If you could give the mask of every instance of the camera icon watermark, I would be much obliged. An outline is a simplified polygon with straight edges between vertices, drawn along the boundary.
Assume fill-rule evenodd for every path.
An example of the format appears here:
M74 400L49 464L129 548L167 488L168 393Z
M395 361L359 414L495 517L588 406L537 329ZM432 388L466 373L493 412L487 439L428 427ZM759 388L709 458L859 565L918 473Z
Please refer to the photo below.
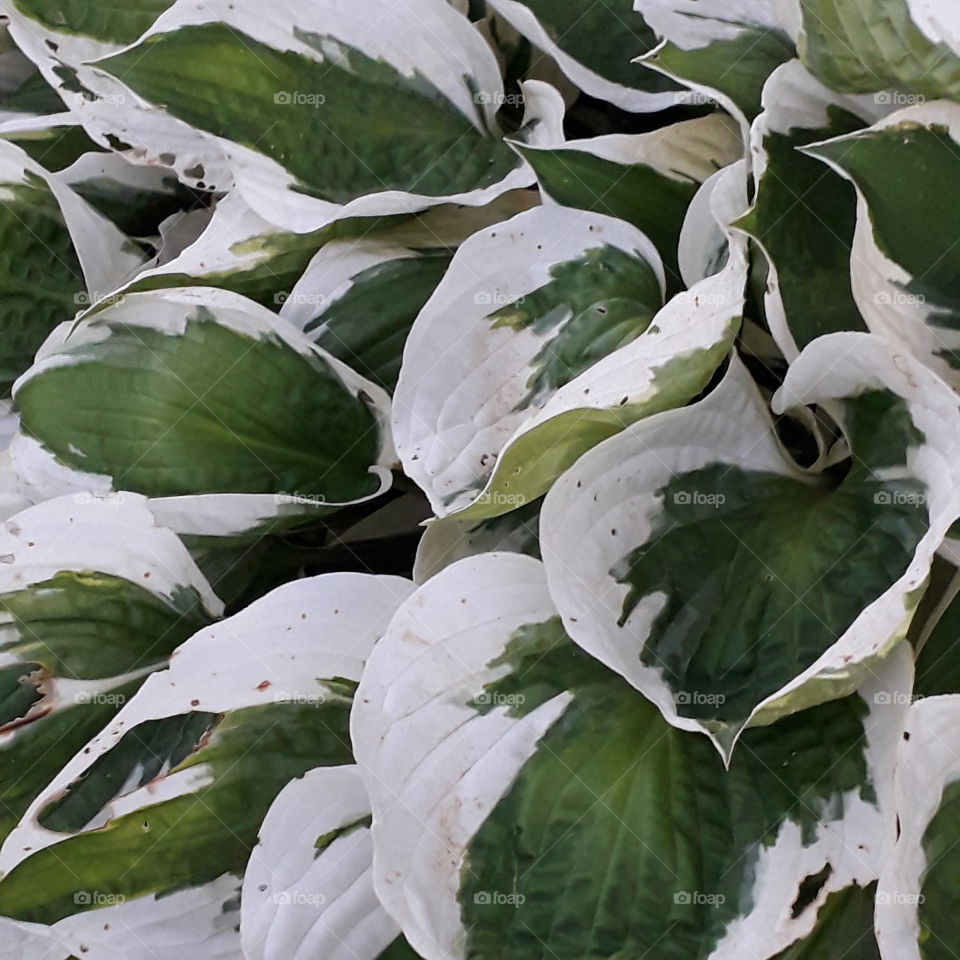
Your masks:
M298 891L288 891L280 891L272 896L272 900L276 905L287 906L303 906L316 907L323 906L326 902L326 898L324 894L312 892Z
M680 891L675 892L673 900L675 905L688 906L706 906L715 907L723 905L726 899L725 895L713 893L706 893L699 891Z
M526 899L523 894L513 893L508 893L497 891L481 891L474 894L473 901L475 905L488 906L499 906L503 905L516 906L522 905Z
M98 692L80 691L73 696L73 702L78 705L97 705L122 706L126 703L127 698L125 694Z
M319 93L310 93L299 91L279 91L274 94L274 104L281 106L307 106L316 108L326 104L326 95Z
M873 497L874 504L880 506L898 506L925 507L928 499L924 493L908 491L887 490L876 492Z
M922 905L925 901L925 895L921 893L909 894L896 891L878 891L875 896L875 903L879 905L902 905L913 906Z
M725 695L716 693L707 693L699 691L679 691L673 694L674 703L679 706L722 706L726 701Z
M74 904L78 906L89 906L98 907L113 906L121 904L126 901L126 897L118 894L109 894L98 891L90 891L82 890L74 893L73 898Z
M883 106L908 106L919 105L925 103L927 99L924 95L892 90L888 90L875 93L873 99L875 104Z
M282 492L274 494L273 500L276 506L289 505L316 506L327 503L324 495L312 494L304 494L296 492Z
M475 703L482 706L503 706L513 708L523 705L526 701L525 695L521 694L505 694L495 691L484 691L475 698Z
M281 291L274 294L274 305L281 306L290 303L297 305L303 305L315 307L323 307L327 304L328 299L325 295L317 293L302 293Z
M924 699L923 695L906 693L902 691L879 691L873 694L873 703L876 705L888 705L909 706Z
M497 290L485 290L476 292L473 299L474 304L481 306L488 306L498 308L517 305L523 303L526 295L510 294Z
M484 91L474 93L474 103L478 105L494 105L499 108L505 106L511 106L522 107L524 103L524 96L519 93L489 92Z
M888 290L875 293L873 297L874 302L879 305L910 306L924 306L926 303L926 297L921 294L914 294L903 291L891 291Z
M725 505L726 499L725 494L713 493L707 493L696 490L676 491L673 496L673 501L675 505L684 506L708 506L716 508Z
M84 309L95 305L103 307L116 305L124 300L124 294L113 292L105 293L97 291L84 291L75 292L73 299L75 306Z

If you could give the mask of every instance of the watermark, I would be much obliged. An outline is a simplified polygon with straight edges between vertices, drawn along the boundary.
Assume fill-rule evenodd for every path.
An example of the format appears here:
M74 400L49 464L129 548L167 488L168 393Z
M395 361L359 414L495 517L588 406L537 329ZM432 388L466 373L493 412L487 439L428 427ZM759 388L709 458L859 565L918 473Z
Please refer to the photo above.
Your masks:
M87 906L110 906L122 904L126 901L126 897L118 894L108 894L97 891L86 891L82 890L74 893L73 898L74 905Z
M314 506L327 503L324 495L314 494L303 494L295 492L281 492L274 494L274 501L275 505L310 505Z
M281 306L290 303L297 305L304 305L316 307L322 307L326 305L328 299L325 295L317 293L302 293L281 291L274 294L274 305Z
M307 106L316 108L322 106L326 103L326 96L322 94L297 91L279 91L274 94L274 101L275 105L287 106Z
M900 691L878 691L873 696L873 703L876 705L890 705L909 706L924 699L924 695L907 693Z
M127 495L122 492L96 493L89 491L75 493L72 498L74 503L80 505L98 504L112 506L121 506L127 501Z
M300 891L282 891L273 895L272 899L275 904L280 905L307 906L315 907L324 905L326 901L325 895L318 893L311 893Z
M912 294L901 291L881 291L874 294L873 301L879 305L914 306L923 306L926 302L926 297L921 294Z
M923 492L894 491L879 491L874 494L873 499L874 504L880 506L902 506L923 507L927 506L927 497Z
M502 307L515 305L523 303L526 295L508 294L498 291L479 291L474 296L474 301L475 305Z
M94 103L112 107L122 107L127 101L126 94L116 93L100 95L94 95L80 91L62 94L66 98L72 101L75 108L80 109Z
M474 702L480 705L499 706L516 707L521 706L525 703L526 699L525 695L519 694L505 694L494 691L485 691L477 696Z
M74 303L77 307L84 308L90 307L95 305L103 307L116 305L124 300L124 294L114 292L106 293L95 291L79 291L73 296Z
M927 98L923 95L903 92L903 91L888 90L875 93L873 98L876 105L898 106L908 106L917 105L925 103Z
M311 694L306 694L302 692L273 691L272 698L273 702L306 706L321 706L328 702L329 696L326 692L319 692Z
M673 301L680 304L684 304L696 307L715 307L722 306L729 301L728 297L719 293L707 293L688 290L677 293L674 297Z
M725 702L725 695L714 693L706 693L699 691L677 691L673 697L675 704L687 706L722 706Z
M706 893L699 891L679 891L674 894L674 904L679 905L702 905L714 907L723 905L725 902L725 895L713 893Z
M685 506L705 506L720 507L725 503L726 499L725 495L714 493L707 493L695 490L689 491L678 491L674 493L673 500L676 505Z
M528 502L527 497L521 494L505 494L501 492L495 491L482 494L477 500L477 504L485 504L515 508L524 506Z
M925 901L925 895L921 893L909 894L896 891L878 891L875 896L875 903L882 905L896 904L899 905L922 905Z
M474 103L480 105L494 105L499 108L505 106L511 106L522 107L524 103L524 96L520 93L489 92L481 91L474 94Z
M87 705L97 705L122 706L126 703L127 698L124 694L81 691L74 695L73 700L74 704Z
M517 893L506 893L498 891L481 891L474 894L473 902L477 905L504 905L519 906L525 903L525 896Z
M677 105L708 106L716 105L718 101L713 97L702 91L688 90L677 92L674 96L674 100Z

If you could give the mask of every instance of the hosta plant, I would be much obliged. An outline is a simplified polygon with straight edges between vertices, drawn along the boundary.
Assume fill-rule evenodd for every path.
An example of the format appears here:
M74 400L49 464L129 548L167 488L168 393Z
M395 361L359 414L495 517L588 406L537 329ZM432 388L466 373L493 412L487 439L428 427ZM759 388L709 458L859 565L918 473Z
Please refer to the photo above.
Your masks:
M950 960L960 954L960 204L960 17L950 4L909 0L356 0L0 0L0 960Z

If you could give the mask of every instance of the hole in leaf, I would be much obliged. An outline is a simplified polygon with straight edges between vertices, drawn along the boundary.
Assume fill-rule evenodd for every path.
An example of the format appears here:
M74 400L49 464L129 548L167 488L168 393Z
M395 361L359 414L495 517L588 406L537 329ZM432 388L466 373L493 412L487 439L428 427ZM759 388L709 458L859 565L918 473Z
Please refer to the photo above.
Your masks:
M823 888L833 871L832 865L827 863L822 870L815 874L809 875L800 883L797 896L791 908L791 918L796 920L810 904L814 902L820 892Z

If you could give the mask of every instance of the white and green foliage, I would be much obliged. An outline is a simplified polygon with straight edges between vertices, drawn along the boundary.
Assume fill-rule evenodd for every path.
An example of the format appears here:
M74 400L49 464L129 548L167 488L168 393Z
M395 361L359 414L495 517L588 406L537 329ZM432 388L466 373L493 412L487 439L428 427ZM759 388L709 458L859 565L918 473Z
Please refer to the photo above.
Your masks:
M930 0L301 0L0 0L0 960L951 960L960 954L960 854L960 264L960 14Z

